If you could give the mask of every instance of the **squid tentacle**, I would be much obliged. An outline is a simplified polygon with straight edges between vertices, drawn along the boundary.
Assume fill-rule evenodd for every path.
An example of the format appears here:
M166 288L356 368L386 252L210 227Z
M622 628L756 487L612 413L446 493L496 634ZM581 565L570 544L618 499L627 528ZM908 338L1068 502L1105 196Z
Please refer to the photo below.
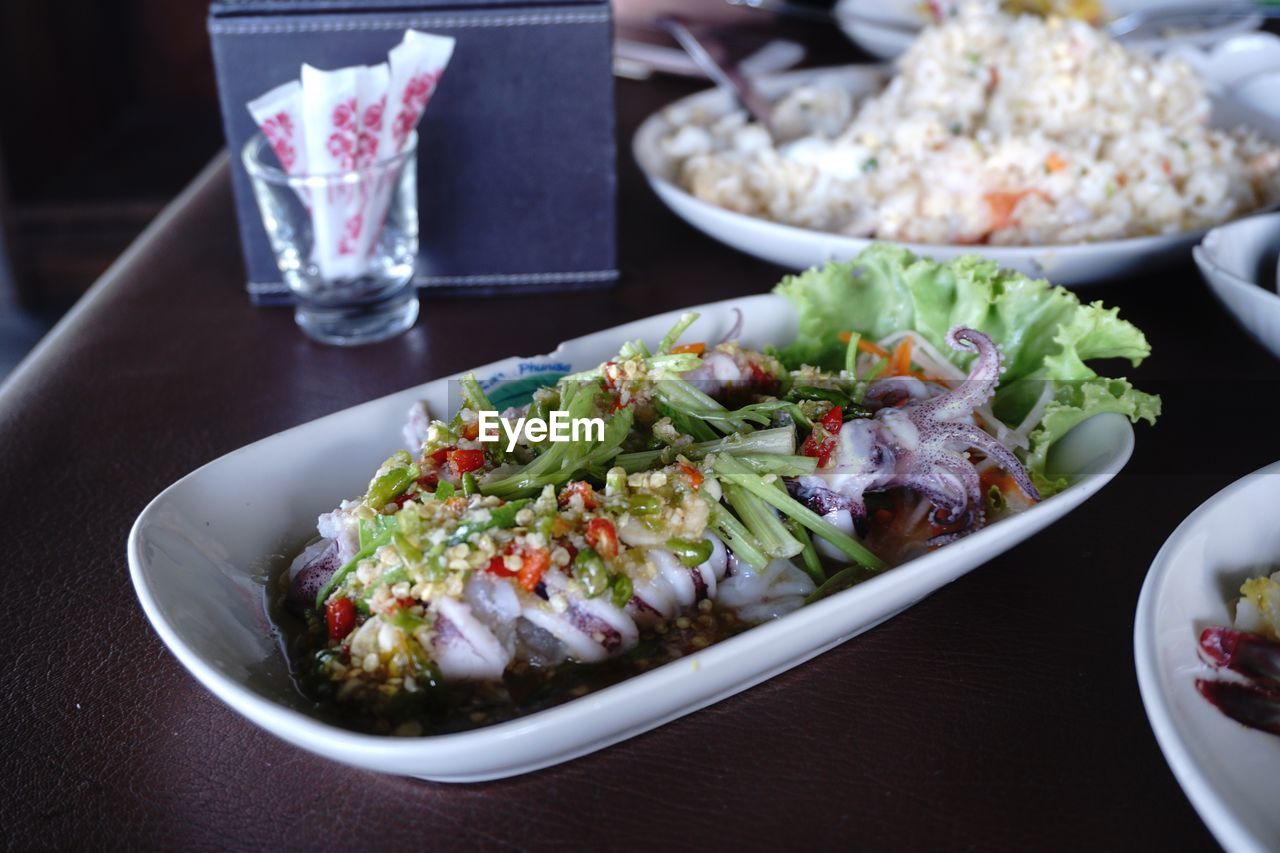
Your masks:
M957 351L976 350L977 355L966 378L955 388L944 394L920 404L917 408L917 417L923 419L949 421L965 416L988 401L993 395L1003 367L1002 357L999 349L991 338L977 330L956 326L947 333L946 342Z
M963 518L963 530L967 532L982 521L979 475L970 463L956 451L937 449L923 452L912 478L904 484L925 494L935 506L929 517L932 523L952 525Z
M1019 487L1027 496L1034 500L1040 500L1039 492L1016 456L1007 448L984 430L970 424L960 423L937 424L940 437L961 447L977 449L989 458L994 459L997 464L1012 476Z
M848 507L856 517L865 515L864 493L902 486L917 492L934 504L928 519L952 527L952 531L929 540L933 545L956 540L981 525L985 515L980 473L963 451L976 450L1008 472L1024 493L1034 501L1041 497L1018 458L994 437L971 421L973 412L991 400L1004 367L1001 351L988 334L958 325L948 331L945 342L955 350L977 353L963 382L926 400L919 396L930 384L913 377L889 377L871 384L865 399L881 404L873 418L846 424L840 436L834 468L792 482L791 491L819 512Z

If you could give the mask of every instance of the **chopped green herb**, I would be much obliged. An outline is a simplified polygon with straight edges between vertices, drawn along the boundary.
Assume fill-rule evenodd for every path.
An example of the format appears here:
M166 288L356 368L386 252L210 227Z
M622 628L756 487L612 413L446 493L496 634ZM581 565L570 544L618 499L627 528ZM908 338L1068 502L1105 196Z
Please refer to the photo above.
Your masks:
M633 594L633 584L629 576L623 575L619 575L615 579L612 585L611 599L614 606L621 608L625 606L630 600Z
M695 540L676 538L667 539L666 545L683 565L690 568L695 567L705 562L709 559L714 549L712 542L705 538Z
M574 559L572 569L574 578L582 584L589 597L595 597L604 593L609 587L609 576L603 559L593 548L584 548L578 552Z

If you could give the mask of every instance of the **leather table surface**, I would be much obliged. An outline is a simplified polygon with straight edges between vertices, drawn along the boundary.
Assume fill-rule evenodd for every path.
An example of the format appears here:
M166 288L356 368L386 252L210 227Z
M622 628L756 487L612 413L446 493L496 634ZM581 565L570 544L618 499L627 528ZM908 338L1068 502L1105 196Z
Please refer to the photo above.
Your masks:
M1213 842L1168 771L1142 711L1132 659L1133 615L1140 584L1157 549L1181 519L1217 489L1277 458L1277 364L1243 335L1208 294L1188 256L1173 269L1089 289L1148 332L1155 355L1131 375L1139 386L1164 395L1166 415L1156 428L1139 427L1134 459L1113 484L1068 518L868 633L754 689L605 751L527 776L467 787L427 783L352 770L288 746L232 713L188 675L150 629L133 594L124 553L129 526L150 498L185 473L239 446L344 407L506 355L547 351L561 339L684 305L765 291L783 271L724 248L677 221L645 186L628 152L629 136L644 114L690 89L689 83L619 83L621 282L614 290L428 301L416 328L390 343L349 351L314 346L293 327L289 310L251 308L245 296L225 162L211 165L0 391L0 511L6 543L7 647L0 673L0 836L16 849L114 846L184 848L407 846L432 848L675 847L1212 848Z

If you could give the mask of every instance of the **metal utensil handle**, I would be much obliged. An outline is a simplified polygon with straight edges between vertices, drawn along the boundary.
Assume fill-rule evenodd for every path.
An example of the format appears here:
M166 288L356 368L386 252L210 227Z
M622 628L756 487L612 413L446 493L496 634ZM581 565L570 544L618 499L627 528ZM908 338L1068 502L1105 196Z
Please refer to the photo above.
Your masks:
M750 115L766 128L770 127L772 106L734 66L720 63L694 34L681 21L669 16L657 18L656 23L671 35L716 85L736 99Z

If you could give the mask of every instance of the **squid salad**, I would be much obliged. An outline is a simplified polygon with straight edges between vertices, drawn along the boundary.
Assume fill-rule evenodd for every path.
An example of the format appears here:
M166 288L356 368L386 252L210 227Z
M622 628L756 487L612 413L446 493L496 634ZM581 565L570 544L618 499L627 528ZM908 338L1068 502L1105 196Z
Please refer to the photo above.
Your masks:
M794 341L756 341L741 316L720 339L688 339L689 312L660 341L620 340L615 356L586 370L550 379L522 405L497 408L474 375L460 380L462 405L453 413L410 410L401 448L317 522L317 535L280 578L276 604L300 690L354 728L387 734L424 735L484 725L574 698L787 614L1036 506L1070 484L1053 470L1051 449L1073 426L1102 411L1155 422L1160 400L1088 368L1089 360L1123 358L1137 365L1149 352L1144 336L1110 309L972 257L940 265L889 246L874 246L857 259L786 278L776 291L798 318ZM538 429L536 425L580 423L594 427L578 431Z

